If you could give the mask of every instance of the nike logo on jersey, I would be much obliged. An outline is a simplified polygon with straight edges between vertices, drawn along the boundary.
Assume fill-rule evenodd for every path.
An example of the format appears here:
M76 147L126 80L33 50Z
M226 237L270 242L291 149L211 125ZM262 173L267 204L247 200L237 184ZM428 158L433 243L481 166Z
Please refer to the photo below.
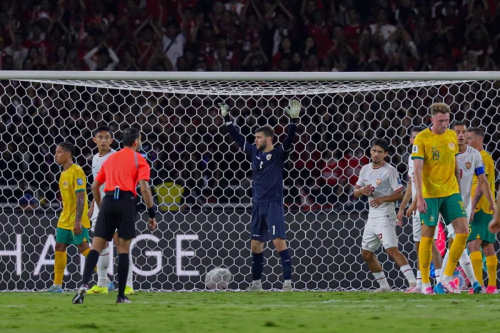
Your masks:
M261 158L257 156L256 157L259 161Z

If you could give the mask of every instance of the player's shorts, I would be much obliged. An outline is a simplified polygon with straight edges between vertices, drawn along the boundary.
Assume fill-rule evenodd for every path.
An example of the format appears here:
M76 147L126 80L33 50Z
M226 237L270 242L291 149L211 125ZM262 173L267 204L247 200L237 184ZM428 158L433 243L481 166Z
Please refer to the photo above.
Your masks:
M137 218L137 206L136 199L132 192L120 192L120 197L116 201L113 197L113 193L106 194L102 200L99 214L97 220L94 233L94 237L99 237L111 241L116 230L118 233L118 237L126 240L135 238L136 236L135 226Z
M473 221L469 225L469 237L467 241L469 242L474 240L481 239L483 243L489 244L494 243L496 239L496 235L490 232L488 228L489 223L492 219L494 215L485 213L483 210L479 210L479 211L475 213Z
M385 248L383 249L393 248L398 246L398 238L396 234L396 223L392 224L386 222L388 221L377 222L379 223L373 223L373 220L368 219L364 229L362 240L362 249L368 251L373 252L377 251L381 245ZM393 220L396 220L395 216Z
M79 245L85 242L89 242L89 230L86 228L82 226L82 231L79 235L75 235L73 231L74 230L70 230L59 228L57 228L56 233L56 242L59 243L70 245Z
M95 230L95 226L97 222L98 212L99 214L99 208L97 208L97 205L95 205L92 216L91 216L90 220L91 226L90 230L93 234Z
M414 242L420 242L421 240L421 223L420 214L417 210L417 212L413 214L412 219L413 234L413 238ZM434 239L438 239L439 233L439 229L437 228L436 227L435 232Z
M446 225L450 224L455 219L463 217L467 218L465 207L463 202L462 197L459 193L457 193L450 196L437 198L426 198L424 199L427 205L427 214L420 214L421 218L425 225L431 227L436 227L439 221L439 214L440 212Z
M272 201L270 202L262 202L254 203L253 205L250 231L252 240L264 241L278 239L276 238L286 239L286 234L284 216L284 210L283 203L278 201Z
M446 226L448 234L448 238L450 239L454 239L455 237L455 233L453 225L451 223ZM471 206L471 204L469 204L470 205L466 208L467 220L470 225Z

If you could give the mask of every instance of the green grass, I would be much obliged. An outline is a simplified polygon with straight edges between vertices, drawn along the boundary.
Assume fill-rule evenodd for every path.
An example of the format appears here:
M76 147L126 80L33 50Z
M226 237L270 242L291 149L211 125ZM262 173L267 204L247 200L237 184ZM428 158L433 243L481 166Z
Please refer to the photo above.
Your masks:
M327 332L479 332L500 332L500 295L407 295L402 293L378 294L362 292L300 292L288 293L272 292L256 293L228 292L212 293L208 292L152 293L143 292L131 297L133 304L114 304L116 293L108 295L87 296L83 305L71 305L73 293L57 294L31 293L0 293L0 332L152 332Z

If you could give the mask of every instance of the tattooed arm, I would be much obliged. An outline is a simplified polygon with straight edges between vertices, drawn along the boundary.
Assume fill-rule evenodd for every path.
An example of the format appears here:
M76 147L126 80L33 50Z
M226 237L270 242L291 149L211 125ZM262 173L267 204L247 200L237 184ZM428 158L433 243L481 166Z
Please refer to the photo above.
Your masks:
M85 191L80 191L76 193L76 214L74 226L74 235L78 235L82 233L82 224L81 222L83 214L85 201L86 199L85 195Z

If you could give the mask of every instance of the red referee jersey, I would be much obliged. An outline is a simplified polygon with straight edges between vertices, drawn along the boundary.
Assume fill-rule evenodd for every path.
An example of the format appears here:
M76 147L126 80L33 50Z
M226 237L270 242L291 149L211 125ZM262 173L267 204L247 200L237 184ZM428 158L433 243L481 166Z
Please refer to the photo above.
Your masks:
M136 197L137 195L136 188L139 181L140 180L150 181L150 167L142 155L132 150L131 148L126 147L121 150L111 155L102 166L95 179L100 183L105 183L104 192L113 192L118 185L121 192L124 191L132 192Z

